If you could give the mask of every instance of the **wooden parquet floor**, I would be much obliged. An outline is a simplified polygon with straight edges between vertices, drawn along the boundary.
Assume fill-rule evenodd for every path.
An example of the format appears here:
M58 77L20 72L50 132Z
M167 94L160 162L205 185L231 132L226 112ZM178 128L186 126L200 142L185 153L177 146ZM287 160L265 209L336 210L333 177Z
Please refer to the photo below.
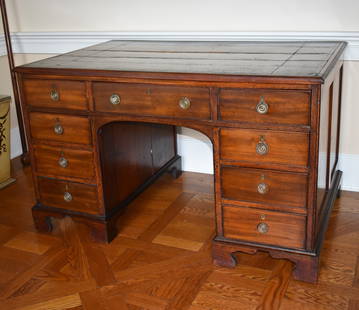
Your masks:
M238 255L239 265L234 269L219 268L212 265L210 253L211 239L214 235L213 210L213 185L211 176L186 172L176 181L167 175L163 176L128 207L118 223L120 233L111 244L100 244L92 242L88 237L87 228L75 223L70 218L54 221L55 231L51 234L38 234L33 226L30 209L34 201L31 177L29 168L21 169L17 163L16 177L18 182L0 192L0 309L44 310L73 309L139 310L186 309L190 310L297 309L320 310L359 309L359 193L344 192L337 202L334 210L322 255L319 281L317 285L298 282L291 278L292 263L284 260L273 259L262 253L255 255Z

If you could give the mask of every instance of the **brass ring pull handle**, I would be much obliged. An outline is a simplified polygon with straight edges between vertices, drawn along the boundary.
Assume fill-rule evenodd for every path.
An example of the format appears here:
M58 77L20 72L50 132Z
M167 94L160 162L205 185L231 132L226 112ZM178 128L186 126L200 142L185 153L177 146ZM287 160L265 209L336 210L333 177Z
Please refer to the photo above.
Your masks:
M64 194L64 201L67 202L71 202L73 198L71 194L72 193L66 192Z
M259 183L257 187L257 190L259 194L265 194L269 191L269 187L268 184L264 183Z
M54 89L50 91L50 96L51 100L55 101L59 101L60 97L59 92L56 90Z
M179 101L179 104L180 108L181 108L185 110L190 108L191 104L191 103L190 99L186 97L182 97Z
M112 94L109 99L109 100L112 105L116 105L120 104L121 100L120 96L117 94Z
M256 146L256 153L259 155L264 155L268 153L269 151L269 147L267 143L266 144L264 136L261 136L259 141Z
M64 133L64 129L61 124L58 123L54 125L54 130L55 134L60 135L62 135Z
M257 226L257 231L260 233L265 234L269 231L269 227L268 224L264 223L259 223Z
M65 168L68 166L68 160L64 157L63 156L59 158L58 163L60 167Z
M259 102L256 106L256 111L260 114L267 114L269 110L269 106L268 105L265 101L263 96L262 95Z

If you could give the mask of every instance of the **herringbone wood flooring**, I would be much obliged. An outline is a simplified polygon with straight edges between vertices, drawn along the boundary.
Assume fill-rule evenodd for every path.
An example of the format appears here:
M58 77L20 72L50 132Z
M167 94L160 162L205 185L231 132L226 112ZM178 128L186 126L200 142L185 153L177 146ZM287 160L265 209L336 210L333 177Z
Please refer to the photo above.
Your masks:
M359 193L344 192L336 204L322 254L319 284L315 285L294 281L291 277L292 264L288 261L273 259L262 253L255 255L239 255L239 264L234 270L212 266L210 254L211 240L214 234L213 211L213 191L212 176L187 172L176 181L164 175L128 207L118 223L120 234L111 244L97 244L88 239L87 227L74 223L68 218L56 221L53 234L38 234L33 226L30 209L34 201L31 177L29 168L22 169L15 161L17 183L0 192L0 309L89 309L148 310L171 309L207 310L272 309L312 309L318 310L359 309Z

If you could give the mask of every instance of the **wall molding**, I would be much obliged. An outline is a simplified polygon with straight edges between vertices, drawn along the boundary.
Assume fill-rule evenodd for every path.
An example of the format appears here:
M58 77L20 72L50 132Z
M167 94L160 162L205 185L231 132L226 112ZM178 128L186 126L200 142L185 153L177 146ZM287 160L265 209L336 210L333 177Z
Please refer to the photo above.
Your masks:
M324 40L328 41L337 40L349 42L345 54L345 60L359 60L359 31L353 32L107 32L103 32L18 32L12 34L13 49L15 53L34 53L55 54L67 52L113 39L120 40L160 40L179 41L183 40L196 41L248 41L259 40L272 41L319 40ZM7 55L3 34L0 38L0 56Z

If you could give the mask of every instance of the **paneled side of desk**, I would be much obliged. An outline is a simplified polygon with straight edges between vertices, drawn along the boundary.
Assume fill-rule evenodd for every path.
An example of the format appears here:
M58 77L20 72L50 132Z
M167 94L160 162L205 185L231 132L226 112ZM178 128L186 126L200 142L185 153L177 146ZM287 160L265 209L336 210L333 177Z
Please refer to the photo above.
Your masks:
M285 53L276 56L268 51L271 66L275 64L273 57L288 59L270 75L223 74L210 72L170 72L167 61L160 62L166 72L102 70L83 68L62 68L55 58L44 63L57 63L58 68L39 66L17 68L30 150L37 202L33 209L34 220L39 230L48 230L51 217L70 216L91 226L97 240L110 241L117 233L116 220L122 209L163 172L170 171L177 177L181 172L180 158L177 154L175 126L190 127L207 135L212 142L214 151L216 236L213 242L213 256L215 264L232 267L236 264L236 252L254 253L267 250L273 257L291 259L296 265L293 274L296 279L313 282L317 279L319 256L331 209L340 187L341 172L337 170L339 139L342 73L341 53L345 45L339 44L315 45L306 50L305 44L288 44L288 49L295 47L292 57L326 58L302 64L298 76L292 74L292 65L299 66L296 61L291 62ZM225 57L220 53L214 52L207 57ZM287 70L287 75L276 75L277 70ZM191 56L202 62L198 51ZM79 58L81 66L87 66L84 58ZM129 51L115 51L121 57ZM314 74L305 65L318 69ZM135 50L138 43L127 43ZM217 67L219 62L215 61L211 70ZM183 57L188 60L188 50ZM142 62L142 55L135 63ZM174 57L167 51L166 57ZM231 57L238 56L232 51ZM64 63L69 60L64 55Z

